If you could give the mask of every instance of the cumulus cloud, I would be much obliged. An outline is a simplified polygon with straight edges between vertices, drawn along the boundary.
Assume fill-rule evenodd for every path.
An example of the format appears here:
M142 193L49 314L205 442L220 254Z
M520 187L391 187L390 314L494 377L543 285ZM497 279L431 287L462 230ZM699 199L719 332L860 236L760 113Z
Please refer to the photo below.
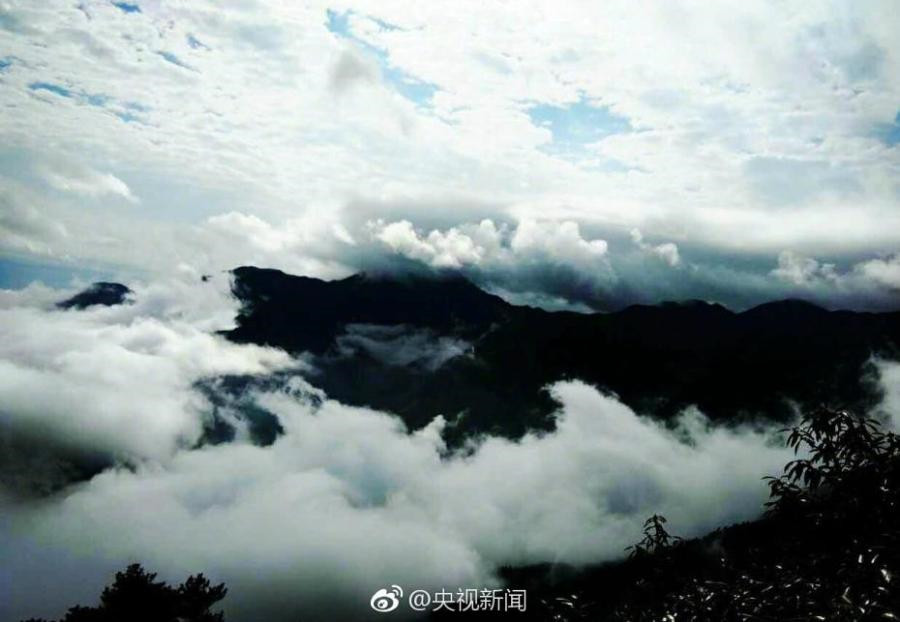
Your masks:
M484 247L477 245L473 238L454 227L445 232L434 230L422 238L409 221L399 221L387 224L373 223L374 236L388 246L391 250L409 258L439 268L459 268L467 264L477 264L481 262L486 252ZM491 221L485 220L482 229L492 247L497 245L498 232Z
M900 254L895 254L886 258L870 260L857 265L856 269L862 277L893 290L900 290Z
M297 217L274 222L237 211L209 218L197 243L209 248L217 248L216 240L229 240L228 251L216 251L218 266L227 267L227 260L281 268L289 272L336 279L356 271L399 272L420 269L457 272L514 303L585 311L616 309L629 304L691 299L711 300L739 311L772 300L801 296L829 308L884 310L897 307L896 288L891 287L895 254L850 262L815 258L794 249L745 257L733 266L716 251L693 243L689 240L648 242L641 229L634 227L626 232L613 228L584 228L572 220L486 219L471 221L454 219L451 207L433 204L429 215L417 218L350 220ZM426 226L437 221L444 226ZM379 203L377 209L391 210Z
M520 294L535 294L566 299L571 303L587 298L596 300L616 282L616 276L607 256L608 243L602 239L585 239L577 222L522 219L514 226L485 219L477 223L465 223L445 230L433 229L426 234L415 229L411 222L404 220L388 223L377 221L368 223L372 237L394 253L411 260L437 269L455 269L492 289L511 293L514 298Z
M898 303L897 293L900 288L900 255L894 254L885 257L856 262L842 271L833 263L824 262L790 251L785 251L779 254L777 267L771 271L772 276L798 287L801 292L812 295L821 300L833 299L843 296L859 300L884 298L890 307Z
M778 266L772 270L772 275L778 278L797 285L807 285L822 281L828 281L835 282L838 278L834 264L828 263L821 263L813 258L801 256L791 251L784 251L778 255Z
M579 226L576 222L568 221L557 223L542 222L531 220L524 220L519 222L510 244L513 252L534 257L531 261L548 260L552 262L582 267L596 265L597 259L604 256L608 250L606 241L599 239L587 240L582 237Z
M671 267L675 267L679 265L681 261L677 245L671 242L667 242L656 245L649 244L644 241L643 235L639 229L633 228L630 232L631 238L635 245L639 248L657 257Z

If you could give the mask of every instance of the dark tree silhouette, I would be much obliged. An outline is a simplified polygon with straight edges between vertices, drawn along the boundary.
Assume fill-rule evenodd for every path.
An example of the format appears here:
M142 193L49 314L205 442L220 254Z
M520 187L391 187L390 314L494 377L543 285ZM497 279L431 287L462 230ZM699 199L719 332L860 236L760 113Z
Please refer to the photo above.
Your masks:
M176 588L162 582L156 582L156 573L148 573L137 563L116 574L113 584L105 588L101 594L99 607L73 606L59 622L224 622L224 615L220 612L212 612L211 608L227 594L224 584L213 585L201 574L188 577L186 581ZM23 622L47 622L43 620L31 619Z
M767 478L771 494L765 516L757 521L722 529L698 540L678 541L667 534L665 519L655 514L645 522L644 539L630 548L629 560L581 574L567 585L555 587L556 593L535 600L545 606L535 617L562 621L583 619L640 622L678 620L729 622L840 620L852 621L897 620L900 616L900 438L875 419L857 416L844 410L820 408L807 414L796 427L786 430L788 446L795 450L796 458L787 464L782 475Z
M661 553L682 541L680 537L670 535L665 526L667 519L660 515L654 514L645 521L643 530L644 538L638 543L628 547L625 550L630 552L632 558Z

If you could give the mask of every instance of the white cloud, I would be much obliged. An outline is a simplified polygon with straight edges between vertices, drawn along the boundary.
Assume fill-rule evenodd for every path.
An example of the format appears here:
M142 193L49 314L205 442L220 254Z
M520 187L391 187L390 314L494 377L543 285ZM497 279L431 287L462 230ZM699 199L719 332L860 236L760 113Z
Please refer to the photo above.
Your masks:
M821 291L825 288L826 292L855 292L859 294L874 294L883 293L889 300L894 298L900 286L900 255L891 255L881 258L863 261L854 264L844 271L838 270L834 264L821 262L814 258L805 256L789 251L783 251L778 258L778 266L770 273L775 277L801 287Z
M896 254L883 259L875 259L860 263L856 266L856 270L865 278L884 286L892 290L900 290L900 254Z
M672 242L667 242L656 245L652 245L645 242L642 234L639 229L633 228L630 232L631 239L639 248L657 257L667 264L671 267L675 267L679 265L681 261L678 248L676 244Z
M6 252L29 255L33 257L53 257L65 253L66 242L70 234L66 225L45 213L40 196L30 191L14 181L0 177L4 187L0 187L0 229L2 233L0 245Z
M565 221L558 223L523 220L518 225L513 235L510 245L515 253L540 258L559 263L583 266L591 264L607 253L607 243L601 239L587 240L582 237L578 224L573 221Z
M162 466L146 465L134 471L109 470L43 508L15 510L12 526L41 541L40 557L83 555L86 569L136 556L167 577L200 569L230 585L226 606L230 619L363 618L370 594L384 582L427 588L492 585L499 565L545 562L583 563L621 557L624 545L638 539L642 517L662 511L681 534L694 535L716 525L757 515L767 490L759 475L777 471L790 453L769 443L768 433L711 427L698 412L685 413L674 431L639 417L619 402L577 382L556 384L553 391L563 405L556 432L515 441L486 437L470 455L442 459L441 420L410 436L395 417L326 401L318 408L280 393L260 395L260 403L278 415L286 434L266 449L239 443L181 452ZM67 595L65 583L51 598L28 602L31 610L58 607ZM22 603L28 590L25 583L7 602ZM6 550L19 544L5 539Z
M366 3L238 5L226 9L198 0L187 4L147 3L140 13L124 13L108 3L7 3L3 73L0 169L46 195L39 204L66 201L15 168L19 150L31 151L53 185L99 202L140 196L140 208L100 226L103 214L49 206L47 216L66 230L79 232L77 244L44 231L14 242L15 252L167 269L160 255L200 266L208 256L233 257L226 238L196 245L181 229L233 211L274 223L299 217L353 220L336 208L358 200L387 203L419 197L451 197L461 192L497 204L513 219L571 221L626 233L632 226L685 252L690 244L716 250L724 264L735 254L774 253L789 247L805 254L855 256L896 252L898 150L885 142L883 128L894 122L900 88L900 49L891 28L889 1L839 9L827 4L756 3L740 9L672 3L662 7L636 7L627 1L575 7L533 1L514 16L502 3L482 2L464 12L433 5L411 14L403 2ZM553 155L551 131L529 116L529 109L542 103L564 110L582 100L607 109L632 127L583 146L578 157ZM275 240L260 257L299 264L294 249ZM431 97L403 93L404 77L434 86ZM83 163L88 177L55 171L57 159ZM345 33L328 31L328 8L346 19ZM462 249L451 249L439 261L463 261ZM161 50L194 70L189 72L158 55ZM674 248L664 247L659 258L673 263ZM155 252L161 242L175 248L171 253ZM417 205L423 218L430 208L423 199Z
M373 223L373 235L395 252L414 260L422 262L437 268L459 268L467 264L479 264L483 258L486 249L477 245L472 238L455 228L450 229L445 233L434 229L426 237L420 237L409 221L399 221L387 224ZM486 221L489 236L496 236L497 232L490 221Z
M408 220L386 223L380 221L369 224L373 236L396 253L437 268L459 268L470 265L488 268L501 265L511 268L540 264L562 265L585 271L600 266L609 269L606 262L607 244L603 239L588 240L582 237L578 224L572 221L555 222L551 221L521 220L512 231L505 225L496 226L493 221L486 219L477 224L469 223L443 231L435 229L426 234L419 233Z
M778 255L778 265L772 272L773 276L790 282L796 285L808 285L823 281L836 281L838 277L834 264L827 263L823 264L815 259L799 255L791 251L784 251Z
M669 242L667 243L663 243L653 247L652 252L663 260L664 262L673 267L677 266L680 262L680 258L677 245L673 243Z
M362 56L354 50L348 49L342 53L334 66L331 78L331 87L337 94L343 94L359 83L376 83L379 79L378 70L373 61Z
M900 362L880 359L875 361L878 381L884 392L880 409L890 422L895 432L900 433Z
M427 330L419 330L403 325L348 324L345 328L345 333L337 337L335 345L340 356L352 356L361 350L384 364L403 367L415 365L433 372L452 359L469 354L472 349L472 344L462 340L446 336L438 336Z
M106 195L115 195L132 202L139 202L125 182L110 173L102 173L85 167L73 166L49 168L42 171L42 175L48 184L58 190L69 192L90 197L102 197Z
M35 287L18 295L10 294L0 309L0 388L0 424L13 434L34 435L85 453L113 458L166 460L179 447L194 445L201 435L206 402L192 389L195 381L226 373L267 373L293 364L285 353L252 346L236 346L209 332L230 326L236 309L227 296L227 284L221 279L189 285L180 281L136 287L135 303L114 307L93 307L83 311L63 311L45 307L50 292ZM21 301L33 301L24 307Z

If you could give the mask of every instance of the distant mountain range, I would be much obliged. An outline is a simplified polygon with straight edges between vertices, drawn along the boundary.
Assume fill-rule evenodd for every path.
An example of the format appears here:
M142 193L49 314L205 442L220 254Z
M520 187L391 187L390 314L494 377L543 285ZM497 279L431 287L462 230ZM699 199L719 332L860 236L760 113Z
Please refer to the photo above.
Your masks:
M692 404L715 420L738 420L759 416L780 420L790 417L793 406L807 407L825 403L837 407L867 408L879 399L870 364L873 356L900 359L900 312L868 313L829 311L799 300L777 301L738 314L716 304L697 301L632 306L614 313L552 312L510 304L460 277L389 277L357 275L336 282L288 275L277 270L243 267L234 270L234 294L242 304L235 329L223 333L234 342L276 346L294 354L310 353L316 371L308 380L341 402L395 412L413 429L422 427L440 413L455 424L448 432L451 441L482 431L516 438L529 429L552 429L555 404L543 388L560 379L579 379L614 393L637 412L667 419Z
M720 305L697 301L632 306L616 312L586 314L513 305L458 276L371 276L360 274L332 282L244 266L233 271L233 292L242 305L234 329L223 333L230 341L272 346L311 357L314 370L306 379L340 402L397 413L412 430L422 427L440 413L452 423L446 435L453 443L478 432L517 437L532 429L552 429L555 404L544 387L561 379L579 379L612 393L639 413L667 419L693 404L714 420L737 421L759 417L785 421L795 409L823 405L864 410L880 400L872 358L900 359L900 312L876 313L829 311L800 300L777 300L737 314ZM98 283L56 306L66 310L127 302L132 290L118 283ZM254 407L245 407L256 440L270 443L279 431L277 419ZM235 398L249 387L282 380L230 377L216 387ZM227 440L228 429L209 430L211 440ZM206 386L215 408L223 399Z

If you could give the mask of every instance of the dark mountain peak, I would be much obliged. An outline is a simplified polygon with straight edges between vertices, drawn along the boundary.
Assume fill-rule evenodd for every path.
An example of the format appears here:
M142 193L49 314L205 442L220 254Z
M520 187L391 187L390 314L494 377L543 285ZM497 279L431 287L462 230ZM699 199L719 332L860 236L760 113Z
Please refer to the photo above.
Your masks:
M752 308L748 311L767 309L780 309L811 310L825 311L825 309L807 300L796 298L789 298L763 303Z
M463 278L445 274L357 274L334 282L288 275L280 271L245 267L234 270L234 295L243 303L236 328L226 334L232 341L275 346L292 353L311 352L315 357L315 385L344 403L390 411L402 416L411 430L419 428L441 413L449 418L466 412L466 422L449 435L460 440L470 433L497 432L515 437L530 429L548 429L558 406L543 388L559 379L576 378L617 394L623 402L643 414L670 417L693 404L715 420L759 414L784 420L794 414L788 399L800 404L861 404L872 397L859 379L873 352L896 359L900 340L900 314L866 314L830 312L804 301L790 300L769 303L738 314L720 305L697 300L630 307L617 312L588 314L541 311L511 305ZM408 339L381 339L378 348L442 349L448 344L421 337L425 334L471 344L471 349L434 369L389 363L364 348L341 348L338 343L350 324L392 325Z
M811 302L800 299L785 299L761 304L746 311L742 315L748 318L789 319L797 319L809 317L820 317L828 315L829 311Z
M627 317L645 317L650 316L658 318L662 321L681 320L692 318L702 319L715 318L731 318L736 314L722 305L717 303L696 299L690 299L681 301L664 301L658 304L642 304L632 305L612 314Z
M431 290L444 290L449 292L499 300L501 299L486 292L464 276L455 271L440 271L434 272L414 271L397 273L377 272L360 272L339 281L340 283L361 285L375 284L382 286L401 288L423 288Z
M403 292L408 294L420 293L419 297L437 294L463 296L466 301L491 305L509 306L503 299L486 292L460 274L449 272L437 272L379 273L359 272L344 278L328 281L312 277L292 275L277 269L243 266L232 270L236 288L242 288L234 293L243 300L245 292L249 297L256 293L277 293L281 296L292 293L309 293L325 291L335 294L342 292L349 294L378 290L386 296ZM452 300L443 300L447 304L452 304Z
M282 284L288 279L294 282L304 281L310 283L326 283L327 281L311 277L293 275L286 273L281 270L272 268L261 268L253 266L242 266L232 270L231 272L237 282L252 284L256 288L264 288Z
M61 309L69 309L73 308L81 310L95 305L112 306L125 303L127 296L133 292L127 286L112 282L95 282L89 287L68 299L58 302L56 306Z
M237 320L238 327L227 334L232 340L277 345L291 351L309 350L319 352L324 351L347 323L404 324L435 329L442 332L480 331L513 311L513 307L498 297L485 292L464 278L442 274L406 274L397 276L382 274L356 274L340 280L329 281L290 275L278 270L242 266L232 271L234 277L233 292L243 305Z
M687 308L694 309L723 310L728 311L728 309L719 303L698 299L686 299L688 300L676 301L663 301L660 306L672 308Z

